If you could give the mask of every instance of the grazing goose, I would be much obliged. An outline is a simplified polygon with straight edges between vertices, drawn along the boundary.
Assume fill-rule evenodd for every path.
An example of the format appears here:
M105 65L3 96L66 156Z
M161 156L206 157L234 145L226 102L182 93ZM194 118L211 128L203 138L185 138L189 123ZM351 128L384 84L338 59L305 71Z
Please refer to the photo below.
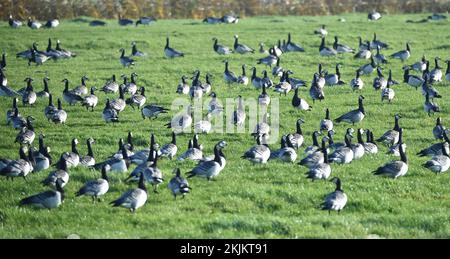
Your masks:
M198 161L202 159L203 157L203 152L198 148L194 147L193 141L191 139L188 144L188 150L182 154L176 159L180 161L191 160Z
M141 207L146 203L148 197L144 179L144 175L142 172L139 177L139 181L138 188L131 190L127 191L121 195L118 199L110 203L111 204L115 207L121 206L127 208L131 211L129 212L135 213L136 210Z
M337 55L338 52L335 50L331 48L327 47L325 47L325 37L323 37L321 43L320 47L319 48L319 53L321 56L325 56L330 57L328 56L333 56Z
M359 70L361 71L361 75L370 75L377 67L376 63L375 62L373 57L371 57L371 62L360 67Z
M286 48L285 48L287 52L305 52L304 48L297 44L293 42L292 43L291 37L291 33L288 33L288 39L286 44Z
M24 24L21 21L13 19L12 15L9 15L9 20L8 20L10 27L15 29L20 27Z
M48 81L51 80L47 77L44 77L43 81L44 87L43 91L40 91L36 93L37 97L44 97L48 98L50 94L48 85Z
M352 145L352 149L354 154L354 158L352 159L356 160L359 159L363 157L365 153L364 142L362 136L364 134L364 130L362 129L358 129L357 133L357 137L358 143Z
M447 63L447 67L446 74L445 76L447 81L450 82L450 60L447 60L446 63Z
M350 85L353 91L358 90L362 90L362 89L364 86L364 81L360 78L361 74L361 70L358 69L356 72L356 77L354 78L350 81Z
M110 104L111 108L115 110L118 113L122 112L125 108L127 103L124 96L124 91L123 87L119 87L119 98L116 99L111 101Z
M236 111L234 111L233 116L233 121L234 125L243 126L245 123L246 118L246 114L244 104L242 97L242 96L239 95L238 98L238 106Z
M430 82L433 83L442 82L443 73L442 71L442 67L440 67L439 63L439 59L441 58L436 57L435 60L435 68L431 71L429 75L430 77Z
M328 107L326 110L326 115L324 119L320 121L320 130L323 131L328 131L326 132L333 130L333 123L331 119L330 118L330 113Z
M88 93L88 89L86 85L86 80L90 80L89 79L85 74L81 79L81 85L78 86L73 89L72 92L77 95L87 95Z
M45 28L54 28L58 27L60 23L58 19L51 19L53 20L48 20L44 25Z
M59 207L62 203L64 199L64 191L62 187L64 181L62 179L58 179L56 182L56 190L52 190L43 192L23 199L20 201L20 205L22 206L26 205L30 205L34 207L45 209L51 209Z
M367 41L365 45L363 45L362 50L360 46L360 51L356 54L355 54L354 58L357 59L370 59L372 56L372 54L370 50L370 43Z
M176 142L176 136L175 132L172 132L172 138L171 142L162 146L160 150L161 154L161 157L167 157L172 160L176 155L178 148Z
M190 129L191 126L193 121L192 116L192 107L188 106L184 112L177 115L173 117L173 118L170 123L165 124L166 127L171 129L177 133L180 133Z
M409 73L411 68L407 66L405 66L404 68L403 66L404 74L404 82L411 86L416 88L416 89L424 84L425 80L420 77L414 75L410 75L410 73Z
M228 60L225 60L224 62L225 64L224 79L227 84L230 85L230 84L238 82L238 78L235 74L235 73L229 70L229 64Z
M132 56L139 57L143 57L147 56L147 54L138 50L137 47L136 41L135 43L133 40L132 45Z
M318 151L320 151L320 148L317 137L322 134L318 131L314 131L312 135L312 140L313 144L312 145L307 147L304 152L307 156L312 154Z
M96 87L91 87L90 93L92 93L89 96L85 97L83 103L82 101L82 106L85 106L88 111L90 107L91 108L91 112L93 112L95 107L97 106L98 102L98 98L95 94Z
M313 100L313 104L317 100L321 101L325 99L325 97L323 89L324 88L319 85L319 76L316 72L314 75L313 81L311 87L309 91L310 96Z
M380 175L396 179L397 178L405 175L408 171L408 161L406 153L404 151L402 143L399 143L399 148L401 160L399 161L392 161L387 163L383 166L379 167L377 170L373 171L374 175Z
M409 43L407 43L406 46L406 50L403 50L395 53L390 56L390 57L395 59L399 59L403 62L408 59L411 55L411 51Z
M373 41L370 44L370 48L373 49L377 49L377 47L380 47L380 49L388 49L389 47L389 45L377 39L377 35L378 34L374 33Z
M77 197L85 195L87 196L91 196L93 202L98 201L100 200L98 196L102 196L108 192L109 188L109 180L107 174L107 173L110 169L108 165L104 165L102 169L102 176L100 179L88 181L88 182L84 184L76 194Z
M316 143L312 146L308 147L305 151L305 152L307 156L298 163L298 164L306 167L311 169L322 163L324 163L324 154L322 151L323 149L327 149L326 147L326 143L328 140L327 136L322 139L322 144L320 148L317 143ZM313 133L313 138L317 138L317 132ZM317 142L317 139L313 141Z
M442 145L442 155L436 155L430 160L423 164L424 167L428 169L437 174L447 172L450 167L450 159L449 154L447 151L449 147L449 143L445 141Z
M146 103L145 88L143 87L141 87L140 92L140 94L135 94L126 100L126 103L132 107L134 111L136 105L139 111Z
M281 140L281 148L278 150L271 152L270 160L271 159L278 159L281 161L291 163L295 162L297 158L297 154L293 146L289 137L287 136L283 136Z
M51 172L42 182L41 180L41 184L45 186L49 186L55 188L58 180L59 179L63 181L60 187L64 187L69 181L70 177L68 172L67 163L65 159L68 155L67 153L63 153L60 158L56 165L56 170Z
M339 164L348 164L352 162L355 157L354 151L353 151L352 147L351 140L353 137L353 131L355 130L348 128L345 137L345 146L339 147L341 148L336 148L334 152L329 156L330 162L331 162Z
M156 22L157 21L156 18L152 17L141 17L136 21L135 25L137 28L139 24L143 25L150 25Z
M43 25L39 22L31 19L31 17L28 17L28 21L27 24L29 28L34 29L40 29L42 26Z
M436 98L442 98L442 97L439 93L429 82L429 78L430 78L428 74L425 74L424 78L424 82L422 84L422 92L423 96L428 95L430 99L431 98L433 99Z
M424 111L430 116L435 113L438 112L440 112L440 108L437 104L432 101L430 101L430 97L428 93L426 93L424 107Z
M244 155L240 158L243 158L252 162L256 165L256 163L263 164L267 163L268 159L270 158L271 152L269 148L266 144L262 144L261 142L263 137L266 137L264 136L260 136L260 135L256 137L257 144L244 153Z
M218 40L217 38L213 38L214 43L213 48L214 51L220 55L228 55L233 53L233 50L231 48L221 45L218 44Z
M389 146L392 146L398 144L399 140L399 136L400 136L399 132L400 130L399 121L401 117L398 113L394 117L395 121L394 128L385 132L381 137L376 140L377 142L381 142Z
M33 79L31 78L27 78L26 77L25 82L27 82L27 86L22 96L22 102L25 107L25 105L29 105L33 106L35 103L37 99L37 95L34 91L34 89L32 85Z
M9 163L3 165L3 167L0 171L0 175L12 180L16 177L23 177L26 181L26 176L33 171L32 161L33 157L30 149L29 157L25 154L25 150L22 146L19 150L19 157L21 157L17 160L7 160L3 162L7 162Z
M187 77L183 75L180 82L177 87L176 93L181 94L185 94L185 95L189 94L190 87L186 80L187 78Z
M373 134L370 130L366 130L367 140L363 145L365 150L366 154L377 154L378 152L378 147L374 141L373 138Z
M267 106L269 105L271 100L269 95L268 95L266 91L266 87L264 84L262 87L262 91L258 98L258 101L259 105L263 106Z
M274 48L270 48L272 49L269 49L269 56L262 58L257 61L257 64L263 64L270 67L274 66L277 62L279 58L276 54Z
M338 53L340 54L343 53L354 53L355 51L350 47L346 45L342 44L340 44L337 36L335 36L335 40L333 45L333 49Z
M274 86L274 91L279 93L281 94L279 95L284 94L286 97L288 92L289 93L291 91L292 87L288 80L288 71L284 71L282 76L280 79L280 83Z
M380 13L376 11L373 11L368 14L368 19L371 21L376 21L382 18L381 14Z
M167 58L173 58L180 57L184 57L184 53L181 52L174 49L169 46L170 42L168 36L166 39L166 44L164 50L164 52Z
M421 157L428 156L443 155L442 150L442 143L436 143L438 144L434 144L429 147L422 150L418 153L416 154ZM444 130L443 135L444 141L450 143L450 141L447 135L447 132L445 131ZM450 149L446 146L447 153L450 153Z
M69 90L69 80L67 79L65 79L61 81L65 84L63 92L63 99L70 105L74 105L79 102L82 103L84 100L84 98L76 94Z
M168 109L163 107L155 104L145 105L141 110L141 113L144 120L146 119L144 118L149 118L149 119L153 118L157 119L159 114L163 114L168 112L170 110Z
M57 40L56 49L60 54L61 52L61 58L72 58L77 56L77 54L71 51L67 50L61 48L61 44L60 40Z
M386 88L382 89L381 94L381 98L382 102L387 99L390 104L393 99L394 99L395 95L395 91L391 88L390 87L389 83Z
M96 143L94 142L96 141L92 138L88 138L86 141L88 151L87 155L80 158L80 164L85 167L91 167L95 165L95 159L94 154L92 148L92 144Z
M302 119L298 119L296 123L296 132L292 134L289 134L288 137L290 140L294 148L294 149L298 149L302 146L304 142L304 138L301 126L304 122L304 120Z
M387 154L391 154L398 157L400 156L399 148L400 144L403 146L403 150L406 151L407 146L406 145L403 141L403 130L404 129L400 128L399 133L399 140L397 144L390 147L389 148L389 152L388 150Z
M312 179L312 181L321 179L325 180L329 178L331 174L331 166L329 165L328 158L328 152L326 147L322 149L323 159L324 157L323 163L320 163L310 168L310 169L306 174L308 179Z
M388 85L388 80L385 79L383 75L380 67L377 67L377 76L378 77L374 78L373 85L374 89L377 90L384 90Z
M16 143L18 143L22 145L31 145L33 142L35 138L35 134L33 124L32 126L32 121L34 121L34 118L30 116L28 116L26 120L26 127L23 127L16 137L15 142Z
M54 106L53 101L53 96L51 93L49 96L49 101L48 106L44 109L44 113L46 117L48 120L49 122L53 117L53 115L58 111L57 107Z
M247 77L246 70L246 65L244 65L246 64L242 65L242 75L238 77L237 82L237 83L247 86L249 83L249 78ZM202 88L205 89L205 87Z
M119 51L121 52L121 55L119 59L120 63L125 67L135 66L135 62L136 61L131 58L127 56L125 56L125 49L121 48Z
M444 137L444 132L448 130L446 128L442 123L442 118L440 117L438 117L436 121L436 125L433 129L433 135L435 138L436 139L443 139Z
M181 176L181 172L179 168L174 169L175 176L169 181L168 187L174 197L175 200L177 196L177 195L181 195L184 200L185 195L190 192L191 188L187 180Z
M254 53L255 51L255 50L251 48L244 44L239 43L239 39L238 35L235 35L234 38L235 38L234 47L235 52L239 53L240 54Z
M321 28L318 29L314 31L314 35L315 34L322 38L325 38L328 34L327 29L326 31L326 26L324 25L322 25Z
M295 89L295 93L291 103L294 108L306 111L311 111L312 109L312 107L303 99L299 97L298 93L299 89L297 89L299 88Z
M377 50L376 55L373 56L375 60L378 64L387 64L388 62L386 58L383 54L380 53L381 49L380 46L377 46Z
M218 145L217 144L214 148L214 160L202 162L198 164L195 168L188 172L188 177L186 178L190 178L195 176L205 178L209 181L218 176L221 171L223 170L222 163L222 158L221 158Z
M136 94L136 93L138 89L136 82L136 77L138 76L134 71L131 75L131 82L128 83L124 82L123 86L124 88L124 92L129 94L132 95ZM125 81L125 79L123 80Z
M348 200L347 196L341 188L341 180L337 177L335 177L330 181L336 184L336 188L335 191L329 194L325 197L324 202L320 205L322 206L322 210L328 210L329 214L330 214L332 210L340 212L345 206Z
M419 72L424 72L427 68L427 60L424 54L421 60L422 61L419 61L410 66L409 67L413 70Z
M342 65L338 64L336 66L336 73L334 74L328 74L328 72L325 76L325 84L329 86L342 85L343 85L346 83L341 80L340 66Z
M53 112L51 117L50 119L53 123L58 124L62 124L64 125L67 119L67 112L63 110L61 100L58 98L57 104L58 102L58 109Z
M104 85L100 91L102 91L106 93L106 94L113 93L117 93L119 90L119 85L116 81L116 77L117 76L113 75L112 76L111 80L110 80Z

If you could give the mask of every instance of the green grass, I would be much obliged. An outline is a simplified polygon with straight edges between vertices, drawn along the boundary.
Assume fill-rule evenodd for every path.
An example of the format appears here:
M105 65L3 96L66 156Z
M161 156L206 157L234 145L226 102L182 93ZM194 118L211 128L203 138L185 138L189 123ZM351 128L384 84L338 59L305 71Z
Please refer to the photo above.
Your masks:
M61 207L50 211L17 206L21 198L45 190L39 183L49 172L30 175L28 184L19 178L12 182L0 179L0 238L64 238L73 233L83 238L365 238L373 234L387 238L450 238L449 174L435 175L420 166L427 159L414 156L417 152L435 142L431 133L436 117L424 114L422 94L403 83L395 87L396 98L392 104L381 103L380 93L371 88L373 77L364 76L366 85L362 92L366 98L367 118L356 127L373 129L376 138L393 126L393 114L401 113L410 162L410 170L406 176L396 180L374 177L371 172L394 157L385 154L386 148L382 147L380 153L344 166L332 165L333 175L341 178L350 202L340 215L321 211L319 205L325 195L335 188L330 182L320 181L312 183L303 177L306 169L296 165L271 162L265 166L255 166L239 158L255 141L247 134L213 134L199 137L209 155L216 141L223 139L230 143L225 152L229 162L215 182L195 178L190 180L193 190L184 200L174 200L166 186L174 167L180 167L183 173L193 168L194 164L165 160L159 163L167 181L160 187L160 194L149 193L148 203L134 215L124 209L111 208L108 204L125 190L136 186L124 182L126 175L111 174L111 187L101 204L93 204L89 198L75 198L74 194L85 181L99 177L99 173L79 168L70 171L71 179L66 188L67 198ZM425 53L430 60L435 57L450 58L450 27L448 22L407 24L408 19L418 20L426 15L388 15L378 22L367 22L365 15L344 15L346 23L337 22L338 16L318 17L264 17L244 19L238 25L210 26L187 20L158 21L154 26L121 28L112 20L106 28L91 28L87 24L64 21L58 29L33 31L26 28L12 30L3 22L0 27L1 41L0 48L8 53L7 76L11 86L17 89L25 86L24 78L29 76L35 79L35 88L41 90L43 75L51 77L50 90L59 97L63 89L62 78L69 78L72 87L78 85L80 77L85 74L91 79L87 85L100 87L112 75L139 73L139 85L146 86L148 103L155 102L168 107L176 95L175 90L181 76L197 69L214 74L213 87L219 98L242 96L256 98L259 93L250 86L226 86L222 78L224 57L216 55L212 50L212 37L218 37L222 44L232 46L234 34L239 34L242 42L255 47L262 41L267 46L293 32L293 42L301 43L308 52L287 54L282 57L282 66L295 71L295 76L310 81L319 61L331 72L337 62L342 63L343 79L348 83L354 76L354 71L367 61L353 61L351 54L332 58L318 56L319 39L311 33L322 24L327 24L330 36L339 35L342 42L356 47L358 35L369 40L376 31L380 39L391 44L391 50L384 51L385 56L404 48L405 41L412 44L412 58L406 63L413 63ZM137 149L146 147L151 133L156 133L158 144L170 142L170 131L163 126L171 117L171 113L152 121L143 121L138 112L128 107L121 116L122 122L114 126L105 124L100 115L107 96L99 93L101 102L94 113L86 112L82 107L63 105L69 115L67 126L56 126L47 122L43 113L47 100L39 100L35 108L20 107L21 114L34 116L36 132L44 132L55 159L63 152L70 150L70 139L76 137L83 143L79 147L81 153L86 154L85 140L90 136L97 140L94 151L99 162L117 149L118 138L125 138L128 130L133 130ZM315 104L312 112L301 112L293 109L290 104L292 95L280 98L281 118L281 134L294 132L296 118L305 118L304 132L309 146L311 142L310 135L318 126L326 107L330 107L333 118L356 107L359 93L353 93L348 85L341 88L325 88L326 101ZM39 67L27 67L26 61L15 59L14 55L36 41L40 43L40 50L45 48L48 37L61 40L64 48L77 52L78 58L55 62L50 61ZM17 132L2 119L0 126L0 157L17 158L18 145L13 142ZM135 69L123 69L118 62L119 48L126 47L128 54L131 41L137 41L140 49L149 53L149 57L138 60ZM164 38L169 35L175 48L185 51L187 57L169 61L163 57ZM443 111L440 115L448 127L450 119L448 112L450 88L448 82L436 86L444 97L439 103ZM243 63L253 66L260 54L243 56L229 55L231 69L237 73ZM385 69L392 68L395 80L402 81L401 61L392 61ZM180 152L185 151L190 134L178 137ZM337 141L341 141L348 125L336 125ZM0 104L2 116L12 103L9 99L2 98ZM300 94L310 102L308 91L304 89Z

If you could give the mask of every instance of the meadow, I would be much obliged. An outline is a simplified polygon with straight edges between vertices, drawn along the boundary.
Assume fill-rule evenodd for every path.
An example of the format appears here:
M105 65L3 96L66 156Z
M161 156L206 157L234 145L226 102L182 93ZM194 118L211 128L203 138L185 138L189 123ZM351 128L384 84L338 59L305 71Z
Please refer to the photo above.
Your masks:
M393 87L397 95L392 103L381 102L380 93L371 87L375 74L362 77L367 86L360 92L353 92L347 83L355 76L355 70L368 61L353 59L352 54L328 58L319 56L320 39L312 33L322 24L327 24L329 33L327 43L331 47L333 35L338 35L341 42L357 48L359 35L370 41L375 31L381 40L390 44L390 49L382 51L386 56L404 48L407 41L411 44L412 56L405 64L413 64L425 54L431 61L436 55L445 60L450 58L450 25L448 21L413 24L405 20L419 20L429 14L405 15L388 15L376 22L368 22L366 14L350 14L338 16L314 17L260 17L243 19L237 25L208 25L192 20L161 20L151 26L119 27L116 21L108 21L108 26L93 28L81 20L74 21L64 20L58 28L49 30L11 29L6 22L0 23L0 49L7 53L7 75L10 86L16 89L22 88L26 77L33 77L35 90L42 90L42 79L46 74L50 79L50 91L60 98L64 86L61 80L68 77L72 88L78 85L83 74L89 77L88 86L101 87L111 75L138 73L138 85L146 87L147 103L157 103L169 108L176 95L175 91L182 75L191 75L195 69L213 74L212 87L219 98L257 97L260 93L251 86L228 85L223 81L224 59L230 60L230 68L238 75L242 64L257 67L259 73L266 67L255 64L262 54L220 56L213 51L211 38L217 37L223 45L232 46L234 34L238 34L241 42L256 48L261 41L268 47L292 33L293 41L302 45L306 53L289 53L282 56L282 66L293 71L295 76L310 82L320 62L331 73L338 62L342 64L342 78L347 84L341 87L325 87L326 100L315 103L311 112L298 111L291 106L292 93L280 97L280 134L294 133L297 118L304 118L305 147L310 145L312 131L317 130L328 106L333 119L357 107L358 95L364 94L367 118L353 128L372 129L376 139L393 126L395 114L400 114L410 163L407 175L395 180L375 176L371 173L386 162L399 159L386 154L387 148L381 145L379 154L362 158L347 166L332 165L332 175L340 177L349 199L347 206L340 214L323 211L319 207L325 195L334 190L334 185L327 181L312 182L305 177L306 168L293 164L271 161L266 165L253 165L239 157L256 142L249 134L213 134L200 136L200 141L205 147L204 153L211 154L215 143L225 139L229 145L224 151L228 164L214 182L199 178L190 179L192 190L185 199L174 200L167 187L174 168L179 167L184 174L194 167L195 163L163 160L158 164L166 177L159 194L149 193L148 203L134 214L122 208L112 208L108 203L137 185L124 182L127 174L110 174L110 191L96 205L87 197L76 198L75 193L85 181L100 178L100 172L79 168L70 170L71 182L64 188L68 197L60 207L50 211L17 206L21 198L46 190L39 182L47 176L47 171L30 175L27 182L20 178L12 182L0 178L0 238L65 238L73 233L83 238L403 238L450 238L450 173L436 175L421 166L428 158L419 158L415 154L435 142L432 132L437 116L441 116L445 125L450 126L449 105L450 84L446 81L435 86L444 98L437 100L443 112L429 117L423 110L424 99L421 92L403 83ZM69 151L71 138L79 138L79 152L86 154L85 140L91 136L97 141L93 148L98 162L116 151L119 138L126 138L129 129L134 133L136 150L148 147L150 133L155 133L158 144L170 143L171 131L165 127L174 112L161 116L156 120L143 120L139 112L127 107L116 125L106 125L101 115L107 96L98 91L100 102L94 112L87 112L84 107L63 105L69 116L66 125L54 125L46 120L43 110L47 103L47 99L39 99L36 107L19 107L22 114L34 116L36 133L44 133L55 161L63 151ZM39 43L39 49L45 50L48 37L61 40L63 48L76 52L78 56L72 60L48 61L42 66L28 66L26 61L15 58L15 53L25 50L35 41ZM0 108L3 117L0 121L0 157L17 158L19 145L14 142L17 131L6 124L4 115L11 105L11 99L1 97ZM148 53L148 57L138 59L134 68L123 68L119 62L119 48L125 48L129 54L132 41L136 41L140 50ZM163 51L166 36L170 36L172 46L186 53L182 59L165 59ZM402 62L391 59L385 70L392 69L394 79L403 82ZM179 154L185 151L192 134L178 136ZM349 124L335 126L336 141L342 141ZM307 88L301 88L300 95L312 104ZM272 98L279 95L270 90ZM337 22L342 16L347 22ZM298 159L304 156L301 148Z

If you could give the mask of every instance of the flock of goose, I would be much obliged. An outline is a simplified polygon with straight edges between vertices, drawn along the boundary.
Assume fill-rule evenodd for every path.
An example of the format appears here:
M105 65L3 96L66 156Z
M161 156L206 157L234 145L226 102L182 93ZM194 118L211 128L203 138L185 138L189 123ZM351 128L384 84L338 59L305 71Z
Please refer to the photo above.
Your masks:
M115 74L99 89L87 86L88 76L81 77L81 84L70 90L70 80L63 79L64 90L54 106L54 93L50 93L48 85L50 78L44 77L43 82L43 91L35 92L32 78L25 78L27 86L19 91L9 87L5 71L7 64L4 54L0 63L0 96L12 98L12 107L6 112L7 123L19 131L15 140L20 146L18 159L0 158L0 174L8 179L19 177L26 178L30 173L47 170L56 167L42 183L55 189L22 199L21 205L31 204L44 208L57 208L64 200L64 187L70 180L69 169L80 166L101 171L101 178L87 182L76 194L90 196L96 201L109 191L108 173L112 172L123 173L131 171L126 181L138 181L138 187L126 192L110 204L127 208L133 212L144 205L147 199L146 183L152 184L154 193L164 180L163 172L157 166L161 159L193 160L199 163L187 173L187 177L201 177L211 180L218 176L227 163L223 150L228 144L223 139L214 145L214 155L205 155L198 135L211 132L211 117L223 115L224 108L220 103L210 79L211 75L207 73L204 83L201 79L201 71L195 71L190 84L187 76L182 76L175 93L187 95L192 99L201 99L206 93L210 98L206 120L194 123L191 106L182 114L177 115L166 126L172 130L172 141L160 146L152 133L148 148L137 151L134 146L132 132L128 132L127 141L120 139L118 151L102 161L98 161L91 147L96 141L90 137L86 142L88 153L84 157L77 150L78 140L73 138L71 150L60 155L55 164L45 143L45 135L40 133L38 149L33 147L36 134L33 124L34 117L20 114L18 102L20 97L23 106L31 106L44 99L49 101L44 113L47 119L56 124L65 124L69 116L62 106L63 101L69 105L79 104L92 111L100 102L94 91L98 90L108 94L120 94L116 99L107 99L101 116L105 122L119 123L119 115L128 106L140 110L143 118L155 118L169 110L157 104L146 104L145 87L139 84L136 73L132 73L129 81L127 75L122 75L123 83L117 82ZM355 126L367 117L364 105L365 96L359 95L358 107L332 120L329 108L325 110L325 118L317 123L318 127L312 134L312 145L305 147L304 156L297 164L307 168L306 177L313 180L328 179L332 176L332 164L347 164L355 162L364 156L377 154L381 143L387 146L391 154L400 158L379 167L372 173L396 179L408 173L409 166L404 138L404 130L400 125L401 116L396 114L394 127L375 140L372 130L347 128L343 143L334 142L335 124L345 123ZM261 43L258 51L241 42L239 36L235 35L233 48L221 45L218 38L213 38L213 51L220 55L251 55L258 52L266 57L255 59L255 63L268 66L272 70L262 72L263 77L258 77L256 66L252 68L252 75L247 75L246 65L241 65L242 73L238 75L231 71L229 62L225 59L223 78L226 84L251 85L261 93L258 97L258 105L268 108L270 101L269 89L286 97L293 90L292 108L307 112L313 108L300 94L300 89L308 85L307 81L291 77L293 71L281 67L281 57L291 52L306 52L300 44L294 43L290 32L286 41L279 41L267 51ZM405 62L410 59L412 52L410 44L406 42L406 48L386 57L380 52L388 48L388 44L378 40L376 33L373 40L364 42L360 38L359 49L342 44L336 36L332 47L326 47L327 30L325 25L314 32L321 40L319 56L354 55L355 59L371 60L355 72L356 77L345 83L340 74L341 65L337 63L335 75L330 73L320 65L310 84L309 95L313 102L325 100L324 87L349 85L353 91L361 91L365 84L362 77L377 73L373 83L374 90L380 91L381 100L394 101L395 93L392 87L400 83L393 79L391 69L387 78L383 74L382 65L390 64L395 58ZM272 160L292 163L297 162L298 150L304 146L306 137L302 132L303 118L296 121L296 131L282 136L280 149L275 149L266 144L271 132L267 113L262 121L258 123L253 132L256 143L243 154L242 158L254 164L265 164ZM434 87L445 80L450 81L450 61L445 72L439 64L440 58L434 58L435 66L432 70L425 56L414 64L404 66L403 82L415 88L420 88L425 99L424 110L428 115L441 110L433 99L442 97ZM436 173L445 173L450 167L448 131L438 117L436 125L432 130L433 135L439 142L421 151L418 155L432 157L423 166ZM47 51L39 51L35 42L29 50L18 53L17 57L25 58L41 66L48 59L70 58L76 56L73 52L61 49L59 40L55 50L49 38ZM347 202L347 196L342 189L341 180L334 176L332 180L337 189L326 197L322 205L324 210L341 212ZM177 167L168 186L174 197L186 195L192 189ZM188 149L178 156L177 136L183 130L193 127L196 133L188 144ZM232 119L235 125L244 125L247 117L243 97L239 95L237 108ZM134 57L142 57L147 54L139 51L133 41L132 56L125 56L125 50L121 49L120 63L126 68L135 64ZM167 37L164 52L167 58L183 57L184 53L171 47ZM234 22L230 19L209 17L204 22L212 23L237 23L237 16ZM369 20L379 20L381 16L369 14ZM411 71L417 71L419 75L411 75ZM274 78L279 78L279 82L274 82ZM133 163L136 167L130 170Z

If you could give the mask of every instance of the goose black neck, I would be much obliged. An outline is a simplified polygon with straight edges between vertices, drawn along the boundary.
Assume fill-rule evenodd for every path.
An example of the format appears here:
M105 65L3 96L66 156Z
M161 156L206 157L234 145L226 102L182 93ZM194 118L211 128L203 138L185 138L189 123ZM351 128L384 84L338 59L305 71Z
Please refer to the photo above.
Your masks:
M144 175L145 174L141 173L139 179L139 181L138 188L146 192L147 192L147 188L146 188L144 179Z
M409 163L408 162L407 156L403 148L403 142L400 142L399 140L399 148L401 160L402 161L405 163Z
M172 132L172 139L171 143L175 145L176 145L176 136L175 132Z
M450 61L447 62L447 67L446 74L450 74Z
M396 131L400 131L399 122L399 117L397 116L395 116L395 123L394 130Z
M78 155L79 153L77 149L77 145L75 141L72 141L72 152Z
M335 182L336 186L336 189L334 190L338 191L343 192L342 188L341 187L341 182L339 178L337 178Z
M328 159L328 152L326 146L323 146L322 148L322 152L324 156L324 163L327 164L328 164L329 160Z
M313 146L317 146L318 148L319 145L317 137L317 134L319 133L315 132L314 132L312 136L313 144Z
M345 140L346 147L350 147L349 148L351 147L351 141L352 143L351 138L351 137L348 133L347 135L346 133Z
M325 119L330 120L330 113L328 107L326 110L326 114Z
M50 93L49 92L48 83L48 79L46 78L43 79L44 87L44 92Z
M301 126L301 122L299 121L297 121L296 128L296 133L302 135L303 135L302 129Z
M320 46L320 50L322 50L325 46L325 38L322 38L321 45Z
M364 143L361 132L360 131L359 129L357 135L358 143L360 144L364 144Z
M364 115L365 113L365 111L363 103L363 99L360 98L359 101L359 111L363 113Z
M88 155L89 156L93 158L94 156L91 144L91 141L89 140L87 140Z
M43 153L44 149L45 149L43 136L41 134L39 137L39 152L42 153Z
M215 154L214 161L218 163L219 163L220 166L222 166L222 162L220 157L219 148L218 149L217 144L214 148L214 156Z
M101 174L102 174L102 179L107 180L105 181L109 181L107 174L106 166L103 166Z
M169 38L166 38L166 43L165 48L169 48L169 44L170 44Z
M62 103L60 99L58 99L58 110L62 110Z

